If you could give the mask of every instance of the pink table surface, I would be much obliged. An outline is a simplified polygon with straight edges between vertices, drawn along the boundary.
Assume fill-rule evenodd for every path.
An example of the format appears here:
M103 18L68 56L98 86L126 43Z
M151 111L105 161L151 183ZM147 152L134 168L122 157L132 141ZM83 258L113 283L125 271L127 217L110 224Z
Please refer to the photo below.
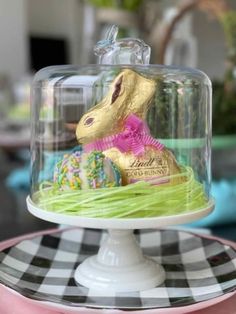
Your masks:
M182 307L161 309L157 309L125 312L120 310L97 309L77 308L65 308L59 307L55 304L37 301L24 297L12 290L0 284L0 314L70 314L74 313L83 314L140 314L183 314L187 313L196 314L236 314L236 292L225 294L224 296L212 299L213 300L197 303L198 304ZM20 241L39 235L59 231L57 229L50 230L34 233L11 239L0 243L0 251ZM203 235L206 237L218 240L236 249L236 243L213 237Z

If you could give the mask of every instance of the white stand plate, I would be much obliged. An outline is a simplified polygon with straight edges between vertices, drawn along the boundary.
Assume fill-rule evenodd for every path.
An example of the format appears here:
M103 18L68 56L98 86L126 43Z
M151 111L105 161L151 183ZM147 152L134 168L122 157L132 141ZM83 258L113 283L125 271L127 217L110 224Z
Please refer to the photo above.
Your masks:
M188 223L202 218L208 215L214 208L214 200L210 199L206 207L197 209L197 210L170 216L163 216L147 218L119 218L121 219L113 218L90 218L73 215L62 214L44 210L40 208L34 203L32 201L29 195L26 200L28 209L30 213L39 218L48 221L56 223L61 224L76 226L85 228L106 229L132 229L130 230L138 229L157 228L171 225L175 225Z
M104 229L109 229L108 237L101 246L97 255L91 257L86 260L79 266L75 272L75 280L80 284L86 287L101 290L120 292L140 291L153 288L163 283L165 279L165 273L163 267L149 258L144 256L134 237L132 230L136 229L153 228L163 227L169 225L187 223L202 218L211 212L214 207L214 201L210 200L206 208L202 208L195 211L172 216L132 219L106 219L88 218L55 213L38 208L31 200L29 196L27 199L28 210L37 217L46 220L57 223L89 228Z

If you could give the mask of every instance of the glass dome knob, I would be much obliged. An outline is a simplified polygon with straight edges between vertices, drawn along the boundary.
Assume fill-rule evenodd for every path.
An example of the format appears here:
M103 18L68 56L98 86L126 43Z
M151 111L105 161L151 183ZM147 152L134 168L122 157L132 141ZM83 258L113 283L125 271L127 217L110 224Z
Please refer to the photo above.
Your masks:
M131 38L127 38L117 39L118 32L119 30L117 26L113 25L108 31L105 39L100 41L95 45L94 50L95 55L99 56L98 60L99 64L149 64L151 49L143 40Z

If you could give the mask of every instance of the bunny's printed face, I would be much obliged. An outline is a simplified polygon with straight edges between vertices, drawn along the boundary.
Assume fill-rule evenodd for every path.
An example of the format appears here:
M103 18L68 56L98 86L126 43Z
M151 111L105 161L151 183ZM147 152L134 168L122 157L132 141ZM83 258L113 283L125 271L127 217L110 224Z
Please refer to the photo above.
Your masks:
M147 111L154 94L156 86L156 82L146 78L129 69L125 69L117 76L111 85L107 94L100 103L99 103L84 115L79 122L76 129L76 135L79 142L83 144L87 144L98 139L120 132L124 125L124 121L127 116L131 114L134 114L143 119L145 119Z

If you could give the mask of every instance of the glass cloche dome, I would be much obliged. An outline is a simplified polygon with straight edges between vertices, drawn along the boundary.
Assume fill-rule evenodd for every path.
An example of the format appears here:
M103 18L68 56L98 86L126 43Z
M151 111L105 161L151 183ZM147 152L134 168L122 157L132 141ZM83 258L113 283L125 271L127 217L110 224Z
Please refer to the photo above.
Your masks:
M117 40L110 34L106 40L98 43L95 49L101 64L84 66L54 66L43 69L36 74L32 89L32 151L31 202L42 210L71 215L94 218L146 218L181 214L210 207L212 203L210 196L211 168L211 82L203 72L192 69L184 69L148 64L151 49L140 40L131 39Z

